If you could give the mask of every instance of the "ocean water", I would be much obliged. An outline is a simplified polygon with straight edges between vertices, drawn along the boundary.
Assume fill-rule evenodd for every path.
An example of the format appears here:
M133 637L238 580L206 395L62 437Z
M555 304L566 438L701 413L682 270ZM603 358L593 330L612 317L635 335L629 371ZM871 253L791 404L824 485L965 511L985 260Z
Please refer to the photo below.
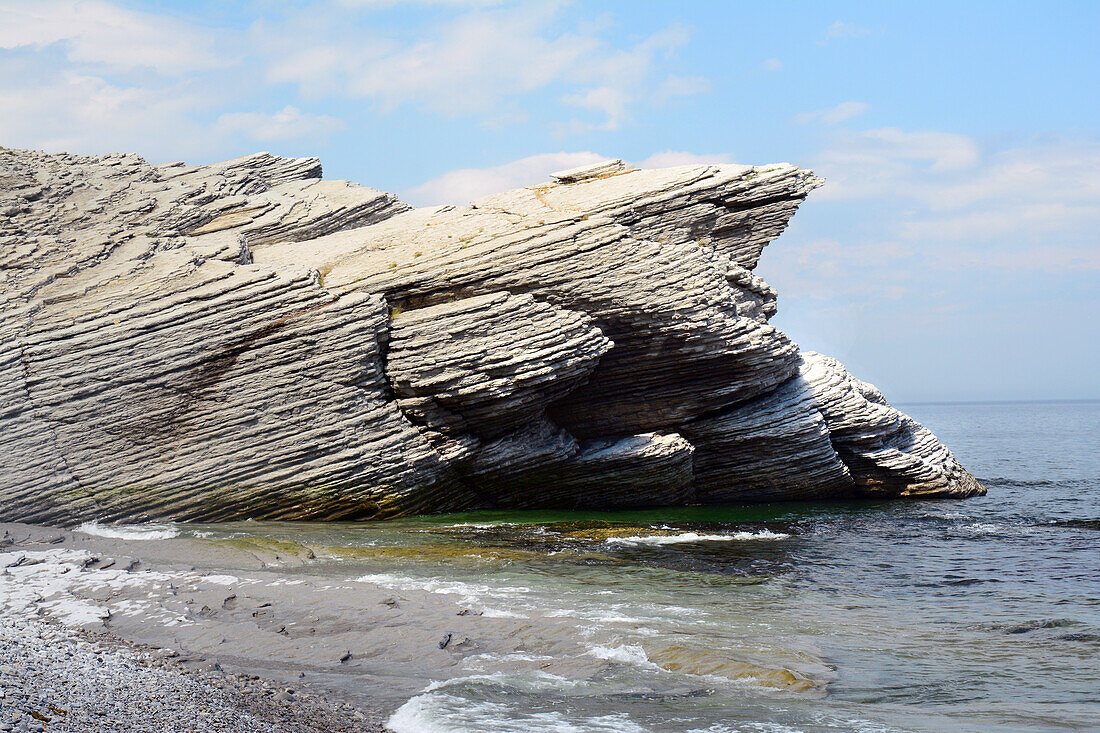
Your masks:
M454 678L426 680L423 691L400 704L389 724L398 733L457 731L615 732L971 731L1100 730L1100 402L1006 404L922 404L901 406L938 435L989 489L989 496L959 501L879 502L708 507L618 513L522 512L470 514L361 525L283 525L252 523L202 529L208 533L250 533L351 548L386 549L376 558L359 553L354 570L364 582L449 594L484 615L524 619L547 630L518 652L470 656Z

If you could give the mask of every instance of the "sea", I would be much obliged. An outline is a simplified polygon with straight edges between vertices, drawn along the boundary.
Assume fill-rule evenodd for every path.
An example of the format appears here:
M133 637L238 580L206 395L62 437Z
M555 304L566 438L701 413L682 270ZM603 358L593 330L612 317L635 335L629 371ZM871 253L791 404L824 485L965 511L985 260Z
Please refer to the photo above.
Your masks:
M483 512L352 525L244 523L202 530L291 538L333 546L407 548L407 552L359 560L354 572L377 585L450 594L490 615L557 621L541 641L498 659L481 654L452 678L426 680L421 692L397 704L388 726L397 733L650 733L746 733L946 731L1100 731L1100 401L899 405L938 436L988 489L988 496L963 500L783 503L620 512ZM551 663L567 641L589 662L568 673Z

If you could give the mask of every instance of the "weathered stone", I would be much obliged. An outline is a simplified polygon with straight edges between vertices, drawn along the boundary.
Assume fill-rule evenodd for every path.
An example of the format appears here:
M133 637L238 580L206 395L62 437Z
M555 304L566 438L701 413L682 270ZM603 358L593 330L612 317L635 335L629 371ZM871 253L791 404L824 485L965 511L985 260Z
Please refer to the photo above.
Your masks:
M484 507L605 507L867 495L961 496L985 491L934 437L829 358L804 353L767 322L777 308L775 291L751 270L819 179L793 166L700 165L649 171L629 170L618 160L558 173L554 182L490 196L466 206L413 209L391 195L340 181L324 181L318 160L283 158L263 153L209 166L149 165L134 155L76 156L0 149L0 518L11 520L301 518L360 518Z

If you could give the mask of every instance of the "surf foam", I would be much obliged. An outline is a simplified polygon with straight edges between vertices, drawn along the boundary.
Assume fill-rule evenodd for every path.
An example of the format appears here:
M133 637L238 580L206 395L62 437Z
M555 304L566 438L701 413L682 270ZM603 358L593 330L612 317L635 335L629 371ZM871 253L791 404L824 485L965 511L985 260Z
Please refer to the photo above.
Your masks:
M169 539L179 536L180 531L176 526L165 524L133 525L101 525L96 521L82 523L76 531L87 534L106 538L128 540L162 540Z
M675 535L661 535L618 537L608 538L605 542L609 544L621 544L635 546L644 546L649 545L656 546L687 543L762 540L779 540L788 538L792 535L784 533L776 533L766 529L758 532L739 532L724 534L700 534L693 532L686 532Z

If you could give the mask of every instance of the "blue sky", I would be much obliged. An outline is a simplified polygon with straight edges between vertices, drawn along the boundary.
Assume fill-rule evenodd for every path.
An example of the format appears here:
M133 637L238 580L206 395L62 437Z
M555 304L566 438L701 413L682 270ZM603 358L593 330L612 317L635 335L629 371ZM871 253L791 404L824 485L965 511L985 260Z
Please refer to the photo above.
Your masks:
M1100 97L1098 89L1100 2L376 2L69 2L0 0L0 145L74 152L135 151L152 161L209 162L260 150L322 157L327 175L393 191L415 204L458 202L495 190L539 182L552 170L607 155L650 166L710 160L760 164L785 160L812 168L829 181L802 208L788 231L768 249L757 271L780 290L780 312L774 322L805 347L833 354L896 401L1100 398Z

